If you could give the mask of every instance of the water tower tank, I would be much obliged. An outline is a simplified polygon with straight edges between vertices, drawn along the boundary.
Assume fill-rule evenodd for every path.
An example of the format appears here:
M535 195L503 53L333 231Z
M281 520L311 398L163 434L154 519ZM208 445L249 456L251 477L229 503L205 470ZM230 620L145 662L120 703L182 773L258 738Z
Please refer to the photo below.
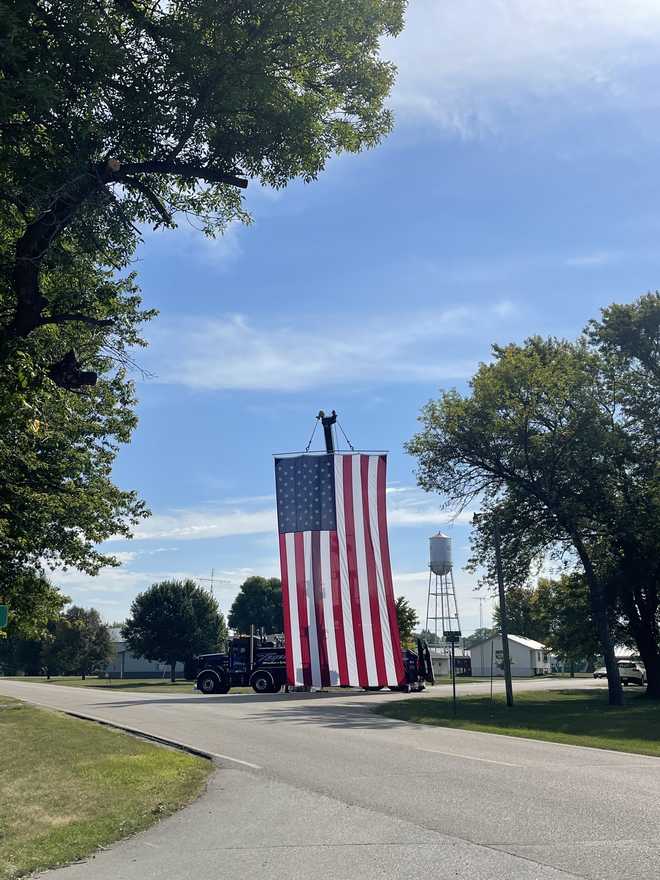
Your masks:
M440 532L430 538L430 567L432 572L437 575L446 575L452 570L451 538L444 534Z

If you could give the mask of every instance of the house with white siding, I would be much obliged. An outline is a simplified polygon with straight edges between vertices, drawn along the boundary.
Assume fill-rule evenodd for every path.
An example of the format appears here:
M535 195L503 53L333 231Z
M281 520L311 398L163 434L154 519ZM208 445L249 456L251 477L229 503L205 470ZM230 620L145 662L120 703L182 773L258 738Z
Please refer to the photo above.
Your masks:
M532 639L510 634L508 640L512 676L529 677L549 674L551 670L549 652L545 645ZM503 646L502 638L499 634L474 644L470 648L472 675L489 677L491 674L496 677L504 675Z
M121 635L121 627L110 627L110 636L114 651L114 656L111 662L106 667L104 673L114 678L158 678L167 677L170 673L170 668L168 664L161 663L140 658L131 653L125 641ZM183 676L184 668L183 663L177 662L176 667L176 676Z

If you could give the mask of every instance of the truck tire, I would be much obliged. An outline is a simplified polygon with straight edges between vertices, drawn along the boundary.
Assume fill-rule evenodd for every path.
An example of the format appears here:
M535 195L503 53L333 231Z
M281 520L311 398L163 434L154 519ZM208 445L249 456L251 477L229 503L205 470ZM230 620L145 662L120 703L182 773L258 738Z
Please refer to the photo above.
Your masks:
M252 675L250 679L250 684L254 691L259 694L266 693L274 693L277 689L272 675L266 670L257 670Z
M220 676L214 671L205 671L199 674L196 681L196 686L199 691L207 695L220 693L225 694L229 691L229 684Z

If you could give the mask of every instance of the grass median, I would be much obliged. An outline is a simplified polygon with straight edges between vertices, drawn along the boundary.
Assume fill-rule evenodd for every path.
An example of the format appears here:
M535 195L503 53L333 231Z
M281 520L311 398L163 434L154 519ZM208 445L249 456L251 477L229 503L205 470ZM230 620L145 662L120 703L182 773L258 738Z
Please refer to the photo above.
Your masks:
M418 723L527 738L650 755L660 757L660 702L648 699L643 693L628 693L625 707L610 707L607 703L607 691L595 690L540 691L515 693L513 708L507 708L503 695L496 695L492 703L489 696L463 696L458 700L455 718L451 698L426 698L397 701L375 707L374 711L388 717Z
M140 740L129 735L52 711L35 708L0 694L0 740L4 759L0 777L0 880L11 880L26 873L67 863L85 857L99 847L141 830L193 800L203 789L212 765L206 760Z
M59 685L84 688L100 688L104 690L129 691L148 693L169 693L190 694L194 692L194 681L178 680L173 683L167 678L160 679L154 678L135 679L129 678L121 679L117 678L107 679L92 677L88 677L84 680L78 676L59 676L48 679L43 676L15 676L6 678L12 681L27 683L33 682L42 684ZM252 693L252 687L237 687L232 689L231 693ZM0 688L2 683L2 678L0 678Z

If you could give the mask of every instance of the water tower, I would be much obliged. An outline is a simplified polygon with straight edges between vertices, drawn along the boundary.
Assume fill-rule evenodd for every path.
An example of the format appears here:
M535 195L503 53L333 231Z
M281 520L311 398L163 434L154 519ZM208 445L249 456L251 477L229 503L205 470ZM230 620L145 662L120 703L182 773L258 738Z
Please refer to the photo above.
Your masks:
M450 537L438 531L437 535L430 536L429 586L427 602L426 630L435 635L437 648L443 653L450 653L450 646L446 643L443 633L451 631L461 631L453 575L451 541Z

